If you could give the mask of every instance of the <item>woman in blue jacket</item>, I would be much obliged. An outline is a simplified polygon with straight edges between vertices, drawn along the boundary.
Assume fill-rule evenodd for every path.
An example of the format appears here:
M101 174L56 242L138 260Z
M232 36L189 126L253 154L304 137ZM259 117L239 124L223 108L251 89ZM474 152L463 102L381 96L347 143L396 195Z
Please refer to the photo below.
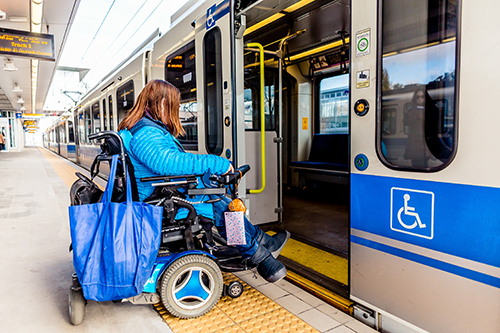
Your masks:
M154 189L150 183L139 182L140 178L156 176L173 176L195 174L212 174L221 175L235 170L228 160L220 156L195 154L185 152L176 137L184 133L179 117L180 93L178 89L168 82L161 80L153 80L148 83L140 93L134 106L119 125L119 133L123 140L127 151L133 165L139 194L139 198L142 202L151 195ZM269 282L275 282L281 280L286 274L286 267L275 259L291 235L286 231L280 232L271 237L265 233L258 227L252 225L245 217L245 229L246 245L236 246L242 255L257 267L258 273ZM229 198L212 204L197 204L193 205L198 214L213 220L221 236L225 237L225 226L223 214L228 210ZM180 211L175 218L180 219L187 216L187 210ZM200 181L198 186L202 186L204 182Z

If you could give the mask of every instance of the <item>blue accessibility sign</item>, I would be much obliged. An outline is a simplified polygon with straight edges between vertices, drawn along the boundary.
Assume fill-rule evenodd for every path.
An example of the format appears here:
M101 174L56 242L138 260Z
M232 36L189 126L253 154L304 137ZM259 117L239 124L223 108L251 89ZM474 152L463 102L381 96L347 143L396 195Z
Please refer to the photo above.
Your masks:
M214 5L210 7L207 11L206 16L206 28L207 30L214 26L216 22L215 14L217 7L217 6L215 3Z
M404 233L419 237L430 239L434 238L434 193L432 192L413 189L399 188L393 187L391 190L391 217L390 226L393 231Z

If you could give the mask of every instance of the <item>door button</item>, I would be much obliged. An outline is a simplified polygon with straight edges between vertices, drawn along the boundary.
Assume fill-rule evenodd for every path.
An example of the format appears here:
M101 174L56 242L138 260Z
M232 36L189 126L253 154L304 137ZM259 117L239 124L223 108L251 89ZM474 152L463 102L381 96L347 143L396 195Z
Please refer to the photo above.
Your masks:
M369 103L364 99L360 99L356 101L354 107L354 112L359 116L364 116L369 110Z

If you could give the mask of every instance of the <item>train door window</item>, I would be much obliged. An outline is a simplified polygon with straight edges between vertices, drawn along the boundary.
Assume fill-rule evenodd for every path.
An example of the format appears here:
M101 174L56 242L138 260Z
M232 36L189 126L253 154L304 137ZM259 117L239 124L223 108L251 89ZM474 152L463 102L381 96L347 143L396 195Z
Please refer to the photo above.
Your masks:
M132 80L131 80L126 83L117 89L116 95L117 101L117 105L118 125L126 116L128 111L133 107L134 101L134 84Z
M74 143L74 134L73 121L68 120L68 135L69 143Z
M344 74L321 79L319 83L319 114L316 132L323 134L348 134L349 130L349 74Z
M454 0L426 1L404 0L381 0L381 30L380 60L381 79L378 87L382 111L378 113L378 149L381 160L390 168L405 170L426 171L438 171L450 163L456 149L456 111L457 44L458 2ZM386 129L389 119L395 119L396 123L395 128Z
M197 117L196 73L195 66L195 43L193 41L166 58L165 71L165 80L171 83L178 88L181 94L180 107L180 116L181 124L185 130L185 134L179 137L179 141L186 150L198 150Z
M83 110L80 110L78 114L78 143L80 144L85 142L86 141L85 136L85 132L84 117Z
M68 143L66 142L65 123L62 123L59 127L59 143Z
M89 107L84 110L85 123L85 142L90 143L90 141L88 138L92 132L92 124L91 120L90 107Z
M260 92L260 66L253 66L245 69L244 88L244 98L245 130L249 131L256 130L260 130L261 107L260 106L261 101ZM279 85L278 76L278 72L274 69L266 67L264 75L264 104L265 126L265 131L272 131L277 129L277 113L276 107L278 107L278 93L277 89ZM283 77L283 96L286 97L287 87L287 79ZM286 104L286 98L284 98L284 104ZM250 62L251 57L249 57Z
M221 52L221 36L220 29L216 27L207 32L204 38L204 58L205 80L204 84L205 88L205 108L206 130L206 147L208 152L219 156L223 150L223 116L222 93L222 75Z
M110 130L112 131L114 130L113 115L113 102L111 94L109 97L108 95L108 110L110 118Z
M97 100L92 106L92 121L93 133L96 133L101 131L101 127L100 110L99 103Z
M106 108L106 101L105 97L102 101L103 115L103 126L104 130L107 130L108 128L108 123L107 125L108 120Z

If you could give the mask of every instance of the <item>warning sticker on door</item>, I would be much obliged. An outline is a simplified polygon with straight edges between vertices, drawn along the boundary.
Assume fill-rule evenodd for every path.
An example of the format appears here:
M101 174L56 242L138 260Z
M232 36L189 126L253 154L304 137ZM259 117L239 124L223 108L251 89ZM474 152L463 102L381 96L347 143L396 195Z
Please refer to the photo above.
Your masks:
M356 57L360 57L362 56L369 55L370 53L370 30L369 28L356 33Z
M369 87L370 83L370 70L364 70L362 71L358 71L356 75L357 79L356 86L357 89Z

